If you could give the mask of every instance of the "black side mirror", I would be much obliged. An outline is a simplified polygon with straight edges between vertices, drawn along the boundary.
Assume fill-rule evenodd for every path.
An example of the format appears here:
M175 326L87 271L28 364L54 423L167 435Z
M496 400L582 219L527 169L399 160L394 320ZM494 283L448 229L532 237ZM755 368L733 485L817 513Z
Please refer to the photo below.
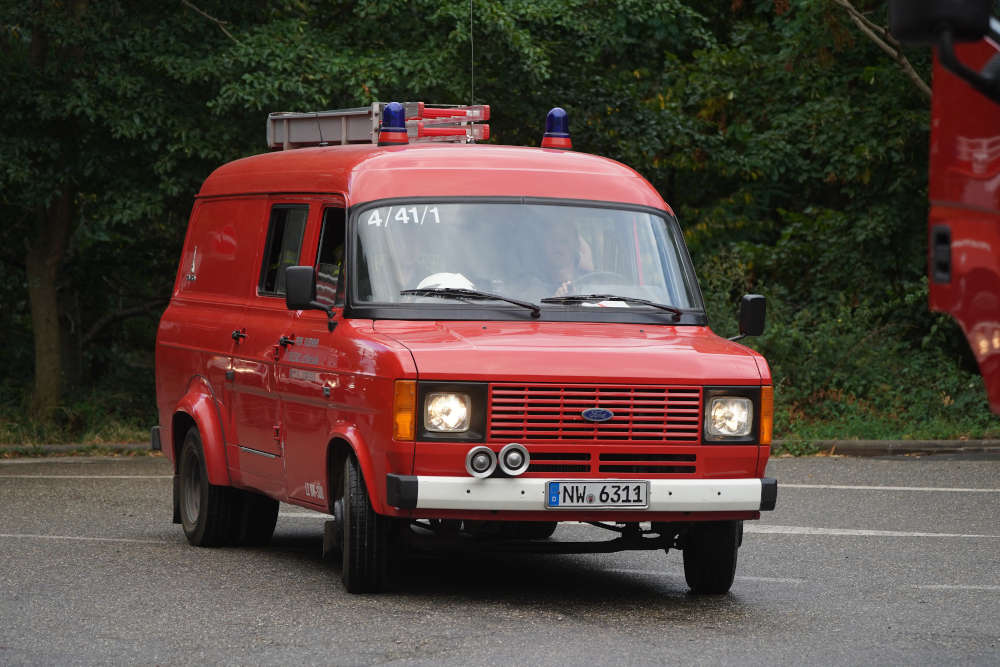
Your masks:
M315 272L313 266L288 266L285 271L286 307L291 310L307 310L314 309L324 311L328 317L328 330L332 332L336 325L332 308L316 300L316 285Z
M987 36L997 39L999 35L991 23L992 0L890 0L889 11L890 33L901 42L915 44L932 44L936 46L939 59L944 67L990 99L1000 103L1000 54L995 54L986 64L981 71L977 72L958 60L954 50L954 44L962 42L975 42Z
M314 268L310 266L288 266L286 270L285 278L286 298L286 307L291 310L303 310L315 308L314 304L316 299L316 284L314 272Z
M758 336L763 334L765 327L766 305L766 299L763 295L755 294L747 294L742 297L739 312L739 327L740 335L729 340L738 340L746 336Z

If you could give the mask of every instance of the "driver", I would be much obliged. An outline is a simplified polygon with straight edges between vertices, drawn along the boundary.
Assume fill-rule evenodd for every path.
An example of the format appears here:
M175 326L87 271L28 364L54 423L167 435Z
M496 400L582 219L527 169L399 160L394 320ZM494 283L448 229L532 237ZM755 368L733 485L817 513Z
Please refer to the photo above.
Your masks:
M573 281L594 271L592 252L590 246L577 232L573 226L565 223L553 225L550 233L546 234L543 243L544 255L546 262L542 269L542 279L553 288L552 296L562 296L572 293Z

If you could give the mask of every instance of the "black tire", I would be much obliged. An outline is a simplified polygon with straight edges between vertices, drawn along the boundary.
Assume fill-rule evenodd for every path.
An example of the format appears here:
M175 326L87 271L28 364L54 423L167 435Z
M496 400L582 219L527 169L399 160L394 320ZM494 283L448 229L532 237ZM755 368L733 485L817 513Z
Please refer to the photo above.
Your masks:
M723 594L729 592L734 579L741 532L741 521L727 521L693 526L687 533L683 550L683 556L685 579L692 592L699 594Z
M278 501L258 493L247 491L234 491L239 496L237 504L236 513L238 520L234 526L236 530L233 540L235 544L247 546L265 546L270 542L277 521L279 506Z
M353 593L370 593L391 589L397 578L400 559L397 550L399 546L398 533L399 522L390 517L377 514L372 507L365 482L359 466L353 456L348 456L345 462L343 499L342 564L342 580L347 591Z
M178 462L179 482L179 505L181 522L187 540L194 546L211 547L224 546L231 542L231 531L233 524L234 490L229 487L216 486L209 483L202 444L197 428L192 426L186 434Z

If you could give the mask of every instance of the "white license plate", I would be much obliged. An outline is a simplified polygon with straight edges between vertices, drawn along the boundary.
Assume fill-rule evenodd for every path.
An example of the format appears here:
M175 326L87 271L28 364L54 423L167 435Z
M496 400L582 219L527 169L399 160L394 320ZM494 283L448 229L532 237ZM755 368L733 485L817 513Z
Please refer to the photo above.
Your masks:
M578 508L633 508L644 509L648 507L649 482L645 480L595 481L547 481L546 508L551 509Z

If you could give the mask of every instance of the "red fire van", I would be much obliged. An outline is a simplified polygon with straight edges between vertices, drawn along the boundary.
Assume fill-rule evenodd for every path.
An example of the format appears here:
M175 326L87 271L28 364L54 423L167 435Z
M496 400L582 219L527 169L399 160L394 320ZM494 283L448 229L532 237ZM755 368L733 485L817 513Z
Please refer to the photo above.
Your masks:
M342 579L352 593L387 589L406 550L444 542L453 548L583 552L646 549L682 549L687 584L696 592L725 593L732 584L744 522L774 508L778 482L764 476L772 430L772 379L762 356L711 331L678 221L656 191L637 173L616 161L572 151L565 111L550 111L543 148L473 144L487 135L488 108L377 104L367 108L312 114L272 114L268 128L272 152L225 164L209 176L195 200L171 301L160 323L156 346L158 422L152 440L174 464L174 518L193 545L262 544L273 535L279 500L329 514L326 541L343 553ZM559 522L589 522L612 531L609 541L586 542L549 539ZM741 335L763 330L764 298L748 294L740 307Z
M948 313L960 324L978 364L986 387L991 411L1000 414L1000 22L991 16L994 0L891 0L889 21L893 34L904 42L935 45L929 178L928 259L929 304L932 310Z

